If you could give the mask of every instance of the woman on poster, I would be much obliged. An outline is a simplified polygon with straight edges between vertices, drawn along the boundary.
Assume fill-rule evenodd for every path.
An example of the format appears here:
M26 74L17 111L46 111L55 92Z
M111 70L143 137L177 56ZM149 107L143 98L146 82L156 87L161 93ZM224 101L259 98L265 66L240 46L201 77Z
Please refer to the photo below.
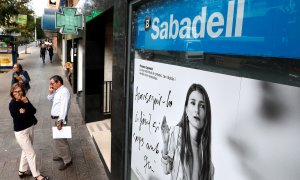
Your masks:
M214 169L211 160L211 151L210 147L211 141L211 111L209 98L205 89L199 84L192 84L187 93L182 117L179 123L174 127L169 127L165 116L163 119L161 129L163 141L162 160L161 158L164 174L171 174L171 180L213 180Z

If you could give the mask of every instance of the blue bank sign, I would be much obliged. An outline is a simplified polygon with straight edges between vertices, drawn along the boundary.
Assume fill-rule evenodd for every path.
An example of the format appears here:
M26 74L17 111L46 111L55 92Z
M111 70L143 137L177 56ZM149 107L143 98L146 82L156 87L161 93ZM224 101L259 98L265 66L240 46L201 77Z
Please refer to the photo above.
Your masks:
M281 57L300 59L300 49L298 44L300 40L300 3L295 0L209 0L163 0L151 2L141 7L137 12L136 37L136 47L140 49L163 50L186 51L198 51L210 53L229 54L253 56Z

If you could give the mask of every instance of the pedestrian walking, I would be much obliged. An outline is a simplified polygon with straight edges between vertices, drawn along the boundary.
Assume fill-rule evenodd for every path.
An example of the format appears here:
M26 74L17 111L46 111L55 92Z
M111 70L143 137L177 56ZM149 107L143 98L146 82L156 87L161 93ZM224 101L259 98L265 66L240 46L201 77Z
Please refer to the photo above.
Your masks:
M51 44L48 48L49 55L50 59L51 64L52 62L52 58L54 53L53 52L53 48Z
M30 88L30 83L29 85L30 80L31 80L27 71L23 69L22 65L18 63L16 63L15 65L14 63L13 69L14 73L13 71L11 85L15 84L16 83L17 83L23 86L26 92L27 93Z
M45 63L45 58L46 52L46 48L45 44L42 44L40 50L40 56L42 59L44 65Z
M70 104L70 94L68 90L63 84L63 80L59 75L55 75L50 78L49 93L47 97L48 100L53 102L51 110L51 119L53 119L53 125L57 127L58 130L62 130L63 126L67 125L67 117ZM56 151L56 153L54 157L53 158L54 161L62 161L62 163L59 167L59 170L63 170L69 167L72 163L72 159L69 144L67 140L68 139L54 139L54 143Z
M36 154L33 148L34 127L37 123L37 120L34 115L36 113L36 109L30 102L26 96L25 90L23 86L17 83L12 85L10 93L11 98L11 102L9 103L9 107L10 113L13 119L15 135L17 142L20 146L22 150L19 167L19 178L23 178L27 176L33 176L37 180L47 180L50 179L46 176L41 175L39 171L36 166Z

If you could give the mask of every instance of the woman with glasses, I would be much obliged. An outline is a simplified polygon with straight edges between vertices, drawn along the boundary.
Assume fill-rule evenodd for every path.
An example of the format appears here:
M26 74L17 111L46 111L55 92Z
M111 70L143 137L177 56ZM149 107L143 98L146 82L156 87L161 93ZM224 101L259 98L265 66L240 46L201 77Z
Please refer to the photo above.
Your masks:
M12 99L10 103L9 102L9 107L10 113L13 119L14 128L15 134L16 139L22 150L20 161L19 170L19 178L23 178L27 176L32 176L36 178L34 179L41 180L48 180L49 178L40 174L39 170L36 167L36 154L33 148L33 137L34 125L38 122L34 115L36 113L36 109L30 102L26 96L26 93L22 85L14 83L11 88L10 95Z

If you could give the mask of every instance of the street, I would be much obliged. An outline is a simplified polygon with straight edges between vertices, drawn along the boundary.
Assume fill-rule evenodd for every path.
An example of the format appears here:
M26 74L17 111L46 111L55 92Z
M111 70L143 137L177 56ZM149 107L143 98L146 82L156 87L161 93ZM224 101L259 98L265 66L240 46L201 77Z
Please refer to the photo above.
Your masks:
M31 87L28 97L37 110L36 116L38 121L34 131L34 149L37 155L37 166L43 175L47 175L52 179L63 180L68 179L73 180L92 179L97 180L101 179L105 180L108 179L92 139L81 116L78 105L76 101L76 95L71 94L71 104L69 114L69 124L72 128L72 137L69 141L71 149L73 164L67 169L63 171L58 170L59 163L52 160L53 156L52 137L50 112L51 104L46 97L48 93L49 79L51 76L57 74L63 77L64 84L72 93L69 82L64 76L63 69L56 55L52 64L49 61L49 56L46 56L46 62L44 65L39 56L39 47L35 47L35 42L30 44L28 50L29 54L22 53L24 46L20 47L20 60L17 60L29 74L31 79L30 83ZM11 99L9 95L12 71L0 74L0 161L0 180L14 180L19 179L18 174L18 170L21 153L21 149L17 143L14 135L12 118L8 109L8 105ZM33 179L31 177L24 179Z

